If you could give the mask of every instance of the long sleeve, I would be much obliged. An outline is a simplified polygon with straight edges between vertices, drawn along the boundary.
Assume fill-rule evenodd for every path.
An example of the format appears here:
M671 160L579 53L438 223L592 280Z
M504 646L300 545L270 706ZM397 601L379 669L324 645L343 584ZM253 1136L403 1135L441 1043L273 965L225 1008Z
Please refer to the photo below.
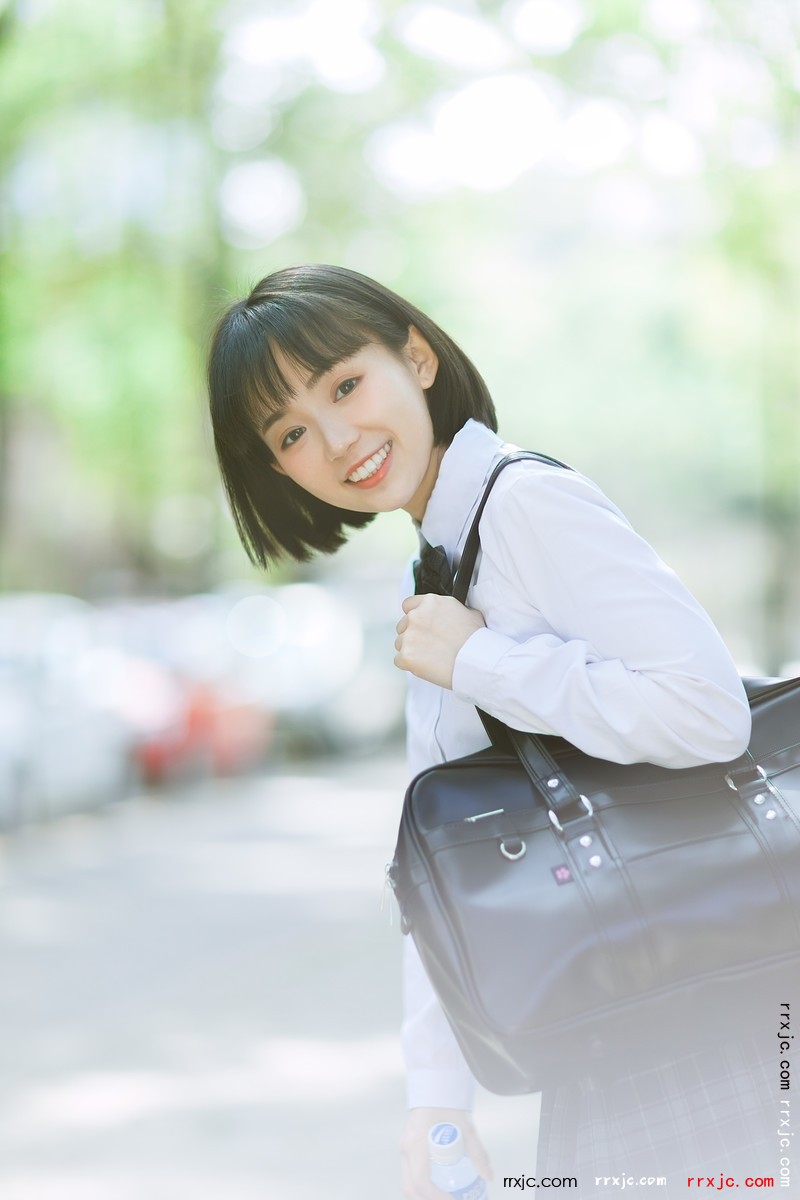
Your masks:
M475 1082L426 974L412 938L406 936L403 943L403 999L404 1019L401 1037L403 1054L407 1075L407 1107L441 1107L470 1109L474 1100Z
M483 613L487 627L472 635L456 658L453 692L516 728L564 736L588 754L621 762L648 761L671 768L734 759L747 747L751 717L739 677L724 643L700 605L597 487L577 473L547 467L532 469L509 467L490 496L481 524L482 563L469 602Z

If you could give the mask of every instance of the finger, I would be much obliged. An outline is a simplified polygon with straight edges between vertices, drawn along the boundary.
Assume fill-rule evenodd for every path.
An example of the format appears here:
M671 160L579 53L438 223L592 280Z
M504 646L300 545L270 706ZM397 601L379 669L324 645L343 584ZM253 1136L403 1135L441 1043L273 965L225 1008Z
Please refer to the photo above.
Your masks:
M493 1173L490 1161L487 1153L477 1136L469 1137L465 1140L465 1147L468 1156L472 1162L480 1176L488 1182L493 1179Z
M431 1182L429 1176L429 1164L426 1157L418 1159L412 1152L401 1157L401 1178L403 1194L406 1200L449 1200L446 1193L444 1193Z
M411 1178L412 1194L415 1200L452 1200L449 1196L435 1185L429 1178L430 1166L427 1156L421 1163L417 1162L412 1163L410 1174Z
M411 1182L411 1191L415 1200L449 1200L448 1196L431 1181L431 1162L428 1154L427 1141L416 1140L409 1147L405 1156L405 1164L407 1165L409 1178Z
M421 604L424 598L422 595L412 595L403 600L401 607L405 613L407 613Z
M407 616L403 616L397 624L396 628L397 634L402 634L408 626L408 620Z
M478 1172L484 1179L489 1180L493 1177L491 1162L482 1142L473 1124L469 1121L464 1123L463 1129L465 1150Z

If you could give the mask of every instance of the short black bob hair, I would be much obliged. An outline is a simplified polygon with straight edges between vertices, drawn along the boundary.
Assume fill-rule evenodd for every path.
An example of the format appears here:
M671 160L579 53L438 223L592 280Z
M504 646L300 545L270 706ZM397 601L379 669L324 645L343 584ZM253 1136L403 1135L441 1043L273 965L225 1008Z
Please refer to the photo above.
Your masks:
M336 265L303 265L278 271L259 281L248 297L229 307L218 323L211 343L208 371L211 418L218 462L237 531L251 561L263 567L284 555L305 562L317 551L332 553L346 541L345 526L362 527L375 515L337 508L316 498L271 467L274 457L259 433L266 415L285 406L293 392L276 363L276 350L299 367L321 375L368 344L378 342L399 356L407 342L410 325L414 325L431 345L439 360L435 381L426 393L436 445L447 445L471 416L496 431L496 414L488 389L475 367L446 333L414 306L370 278Z

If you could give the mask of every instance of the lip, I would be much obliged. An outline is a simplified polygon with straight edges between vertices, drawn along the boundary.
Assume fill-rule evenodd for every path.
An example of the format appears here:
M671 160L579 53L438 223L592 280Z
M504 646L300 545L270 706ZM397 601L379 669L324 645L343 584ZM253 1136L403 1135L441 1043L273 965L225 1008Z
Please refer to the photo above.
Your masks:
M345 481L347 486L357 488L361 490L367 490L377 485L385 478L392 460L393 454L393 442L386 456L381 465L375 473L366 479L356 482L350 481L347 477ZM369 460L378 451L374 451L359 462L350 468L347 473L348 476Z
M345 479L349 481L349 476L356 471L372 458L376 454L380 452L387 443L392 440L387 438L386 440L360 460L348 467L345 473Z

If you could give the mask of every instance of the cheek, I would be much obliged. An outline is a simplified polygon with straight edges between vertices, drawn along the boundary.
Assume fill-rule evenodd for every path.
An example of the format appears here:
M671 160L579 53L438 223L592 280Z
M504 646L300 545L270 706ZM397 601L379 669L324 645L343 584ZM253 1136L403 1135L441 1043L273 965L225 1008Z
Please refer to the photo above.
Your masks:
M418 399L415 409L416 427L419 437L423 439L426 445L432 447L433 443L433 424L426 400L423 393Z
M311 454L297 455L287 467L284 473L300 488L319 499L327 501L337 493L338 481L329 464Z

